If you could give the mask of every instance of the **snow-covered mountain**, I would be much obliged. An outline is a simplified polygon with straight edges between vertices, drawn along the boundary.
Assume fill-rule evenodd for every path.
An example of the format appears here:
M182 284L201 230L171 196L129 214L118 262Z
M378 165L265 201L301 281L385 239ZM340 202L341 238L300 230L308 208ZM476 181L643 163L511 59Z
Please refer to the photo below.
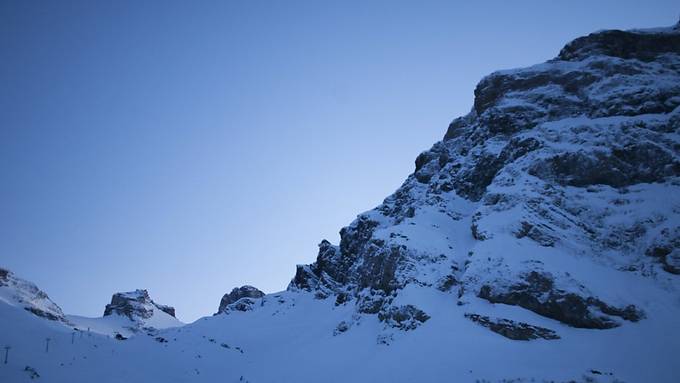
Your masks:
M234 289L229 293L224 295L221 299L217 314L227 313L231 310L246 311L252 310L252 306L256 303L256 300L261 298L265 295L262 291L252 286L246 285Z
M150 335L161 329L180 327L184 324L175 318L175 309L170 306L157 304L151 299L147 290L138 289L130 292L117 293L112 296L111 303L106 305L103 316L99 318L90 318L79 316L68 316L68 320L80 331L92 331L102 334L121 337L129 337L142 332Z
M472 112L451 122L443 139L417 157L414 171L394 194L341 230L341 241L337 246L322 240L316 262L298 267L287 291L266 295L247 285L223 296L217 314L180 327L159 325L152 331L133 331L116 339L110 331L85 333L62 321L49 321L4 298L0 304L0 345L10 345L9 363L0 367L0 381L21 382L34 378L52 382L200 382L470 382L481 381L528 382L678 382L680 378L680 232L680 25L650 30L602 31L571 41L553 60L531 67L492 73L477 84ZM105 312L141 323L160 315L173 318L168 307L156 305L145 292L116 294ZM67 317L81 329L83 319Z
M33 283L17 277L10 271L0 267L0 304L2 304L23 309L34 315L54 321L68 322L61 308L49 298L47 294L41 290Z

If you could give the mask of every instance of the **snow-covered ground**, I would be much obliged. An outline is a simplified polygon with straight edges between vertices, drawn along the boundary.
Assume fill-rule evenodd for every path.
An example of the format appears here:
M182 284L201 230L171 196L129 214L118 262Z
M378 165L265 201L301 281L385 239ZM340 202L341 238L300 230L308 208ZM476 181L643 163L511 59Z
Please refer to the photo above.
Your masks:
M123 341L93 332L77 331L62 323L44 320L14 306L0 304L2 323L0 344L11 345L8 364L0 366L0 382L26 382L31 380L27 366L36 371L44 382L215 382L320 382L425 382L490 380L539 378L558 381L583 380L583 376L594 377L595 381L674 382L680 373L677 361L680 338L665 330L678 328L677 319L680 312L677 301L665 302L654 298L654 304L646 308L650 319L614 329L597 331L573 328L515 307L491 304L476 298L461 306L456 305L451 295L436 290L411 287L399 297L405 301L414 301L433 317L415 331L388 330L371 314L352 319L356 314L350 305L335 306L332 300L316 300L309 294L289 292L268 295L251 311L203 318L184 327L157 331L152 335L140 334ZM556 340L513 341L479 326L463 316L469 312L515 319L555 329L561 338ZM341 334L334 330L341 321L353 321L351 329ZM49 352L44 348L49 337ZM386 345L377 340L389 339Z

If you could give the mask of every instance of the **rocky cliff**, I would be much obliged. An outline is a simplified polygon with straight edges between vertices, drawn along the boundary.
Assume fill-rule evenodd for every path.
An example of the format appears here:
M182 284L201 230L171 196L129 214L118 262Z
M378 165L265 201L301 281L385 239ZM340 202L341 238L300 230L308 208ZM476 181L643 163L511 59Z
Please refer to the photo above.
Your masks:
M245 285L234 289L229 293L224 295L221 299L217 314L225 313L231 310L244 311L249 311L255 303L255 300L263 297L266 295L261 291L253 286Z
M175 309L170 306L158 304L152 300L147 290L139 289L134 291L117 293L112 296L110 303L106 305L105 310L103 315L104 319L112 317L118 317L125 318L130 321L124 327L134 332L140 329L157 329L171 327L176 327L183 324L175 318Z
M604 31L581 37L566 45L555 59L527 68L495 72L481 80L475 90L474 105L470 113L451 122L443 139L417 157L414 171L398 190L372 211L366 212L340 231L339 246L322 240L315 264L299 266L288 290L313 292L319 299L334 298L337 305L352 304L358 313L375 314L388 326L413 330L429 317L402 293L414 286L451 292L451 304L464 305L472 297L507 305L513 305L577 328L606 329L644 320L646 315L639 299L621 292L628 274L646 277L658 286L678 294L680 258L680 25L671 28L627 31Z

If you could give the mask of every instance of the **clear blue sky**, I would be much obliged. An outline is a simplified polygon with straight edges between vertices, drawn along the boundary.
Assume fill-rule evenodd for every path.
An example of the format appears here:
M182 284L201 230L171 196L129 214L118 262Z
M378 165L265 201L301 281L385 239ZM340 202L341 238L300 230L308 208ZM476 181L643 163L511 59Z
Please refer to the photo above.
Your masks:
M551 59L568 40L598 29L666 26L675 23L680 13L677 1L477 1L473 2L385 1L204 1L199 2L97 1L1 1L0 7L0 264L37 283L68 313L99 317L113 292L147 287L157 302L176 306L179 318L188 321L216 312L221 295L235 286L250 283L269 293L285 289L298 263L314 262L318 244L323 237L337 243L339 229L394 191L412 170L416 155L442 137L449 122L471 108L475 83L494 70L529 65Z

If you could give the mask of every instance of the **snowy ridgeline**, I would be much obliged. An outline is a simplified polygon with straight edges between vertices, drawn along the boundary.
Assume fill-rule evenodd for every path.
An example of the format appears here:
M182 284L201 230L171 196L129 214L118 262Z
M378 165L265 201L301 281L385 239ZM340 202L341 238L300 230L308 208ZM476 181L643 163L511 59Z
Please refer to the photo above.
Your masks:
M222 297L217 314L186 325L174 318L174 308L154 303L145 290L115 294L101 319L67 316L36 286L0 269L0 347L8 346L8 363L0 367L0 381L96 382L216 382L462 382L473 381L679 382L680 374L680 182L680 28L676 27L639 31L603 31L572 41L552 61L527 68L496 72L479 81L472 112L451 122L444 139L416 158L416 170L393 195L342 230L340 245L322 241L315 264L300 265L287 291L266 295L250 285L235 289Z

